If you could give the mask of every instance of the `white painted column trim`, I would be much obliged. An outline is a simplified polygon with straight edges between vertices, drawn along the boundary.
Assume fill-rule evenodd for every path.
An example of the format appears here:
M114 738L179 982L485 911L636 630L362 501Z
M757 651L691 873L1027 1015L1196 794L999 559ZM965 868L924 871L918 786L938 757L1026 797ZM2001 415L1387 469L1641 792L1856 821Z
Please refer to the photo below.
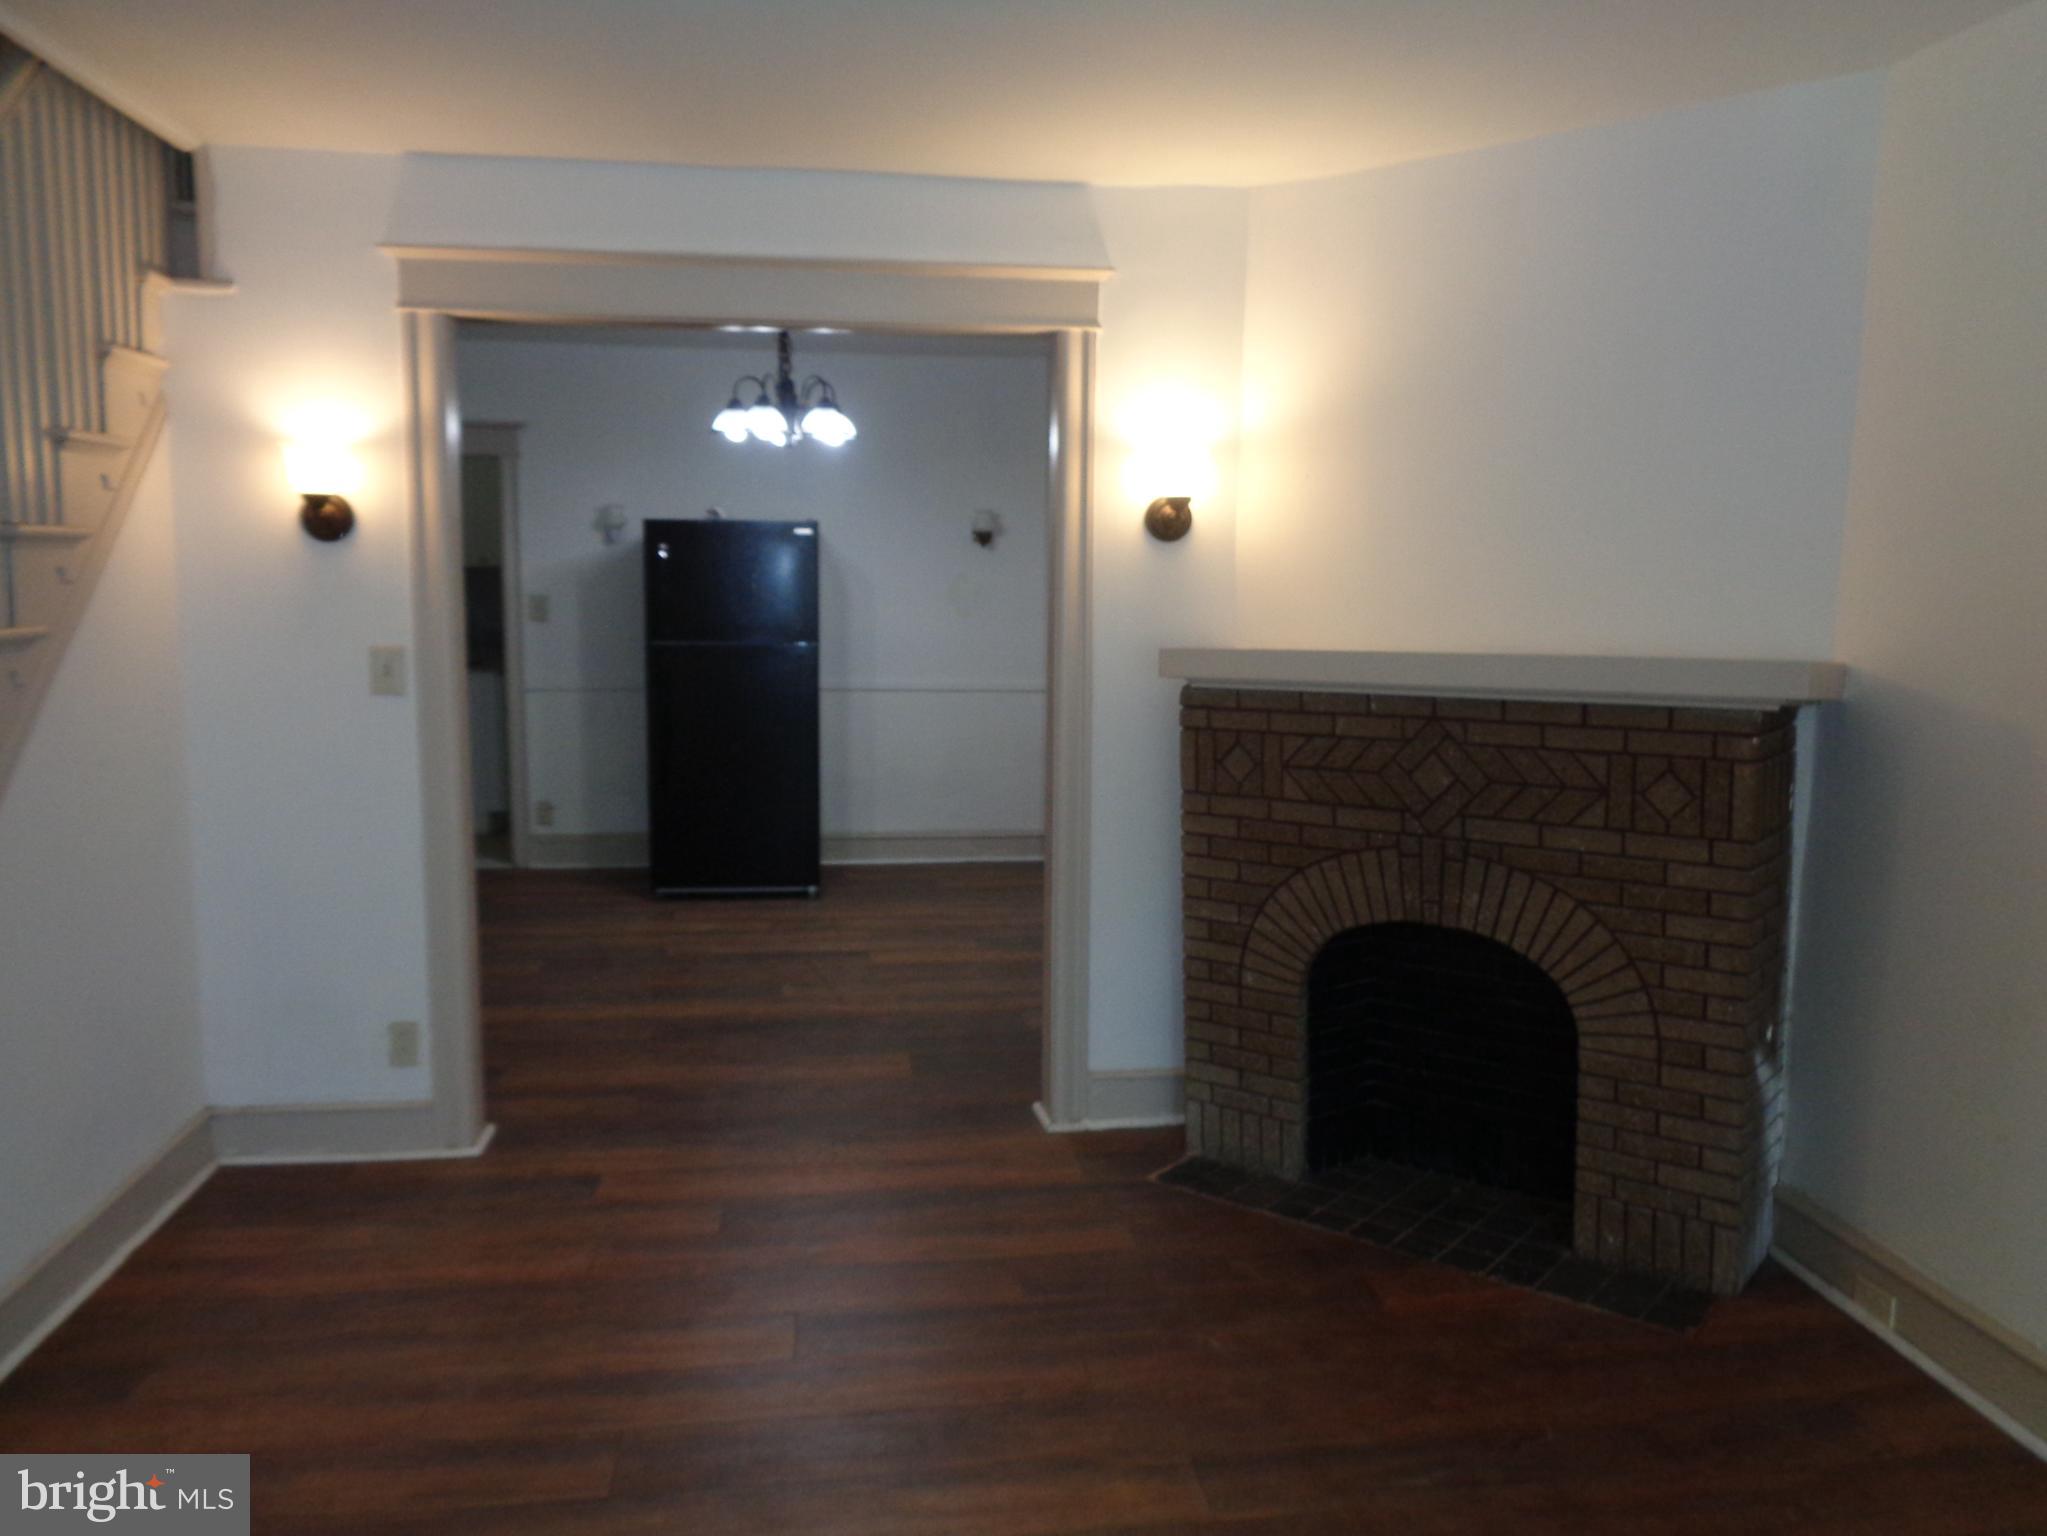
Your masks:
M1047 750L1045 1032L1042 1095L1035 1111L1048 1129L1076 1129L1088 1119L1091 769L1091 446L1096 338L1092 332L1066 331L1055 336L1051 370L1049 554L1051 596Z
M414 684L418 716L429 1003L430 1068L437 1144L443 1148L474 1147L484 1135L480 989L475 902L460 530L460 420L455 387L453 322L448 316L411 312L401 316L408 383L414 488L413 543Z

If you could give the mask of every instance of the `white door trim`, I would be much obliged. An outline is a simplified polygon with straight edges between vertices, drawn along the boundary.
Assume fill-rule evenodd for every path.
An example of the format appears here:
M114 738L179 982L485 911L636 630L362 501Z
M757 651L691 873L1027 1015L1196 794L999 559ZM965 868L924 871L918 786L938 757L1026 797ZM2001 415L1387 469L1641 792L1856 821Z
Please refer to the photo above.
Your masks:
M931 277L920 308L915 274L898 274L886 321L860 308L869 296L851 276L837 289L808 266L790 275L794 303L763 302L756 319L803 313L811 323L996 335L1028 328L1051 337L1049 520L1051 604L1048 702L1044 1074L1037 1116L1054 1128L1072 1128L1087 1119L1088 974L1091 717L1091 450L1096 348L1092 323L1019 326L1004 278L985 279L989 308L979 320L961 310L962 277ZM403 310L414 461L414 594L432 1022L434 1103L445 1146L474 1146L483 1132L482 1067L459 538L460 421L453 367L454 316L483 308L451 288L427 306ZM528 289L540 306L518 316L537 324L587 320L574 284L541 280ZM694 312L685 286L662 295L667 307L634 318L652 323L699 324L725 317ZM847 309L819 315L813 307L838 291ZM520 268L531 278L550 264L524 252ZM562 269L586 265L589 258L563 254ZM761 264L770 297L774 263ZM544 301L558 291L559 313Z
M478 251L443 247L385 247L396 262L400 306L475 318L509 321L749 324L768 318L788 328L837 324L920 332L1040 334L1097 326L1102 269L829 260L766 260L639 253Z
M1048 575L1051 589L1048 657L1045 978L1045 1040L1039 1117L1051 1130L1078 1126L1088 1114L1091 755L1091 448L1096 337L1093 332L1065 331L1054 336L1051 376Z
M460 424L454 373L454 321L445 315L409 312L402 315L413 479L412 547L415 683L419 736L429 1008L428 1029L436 1143L446 1149L476 1145L484 1134L481 1026L461 549Z

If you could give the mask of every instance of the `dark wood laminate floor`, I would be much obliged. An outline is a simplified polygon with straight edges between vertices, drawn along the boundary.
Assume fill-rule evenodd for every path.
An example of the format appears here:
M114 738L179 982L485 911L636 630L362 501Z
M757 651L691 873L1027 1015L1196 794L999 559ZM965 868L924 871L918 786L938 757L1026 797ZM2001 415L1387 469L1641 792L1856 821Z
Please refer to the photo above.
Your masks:
M1673 1335L1147 1183L1177 1149L1169 1131L1055 1139L1036 1129L1039 877L1027 867L839 871L819 903L653 905L614 875L500 873L482 880L493 1151L479 1162L224 1171L0 1390L0 1443L12 1448L253 1451L257 1530L266 1532L725 1533L1354 1533L2002 1533L2047 1532L2047 1470L1786 1276L1771 1271L1692 1336Z

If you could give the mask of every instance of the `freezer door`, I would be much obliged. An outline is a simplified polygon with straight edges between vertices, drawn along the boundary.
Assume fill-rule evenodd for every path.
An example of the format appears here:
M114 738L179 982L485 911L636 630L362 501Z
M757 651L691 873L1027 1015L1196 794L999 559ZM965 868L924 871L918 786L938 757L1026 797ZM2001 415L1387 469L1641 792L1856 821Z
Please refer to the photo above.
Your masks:
M813 890L820 882L818 652L812 643L655 645L648 650L651 865L655 891L673 893Z
M817 529L814 523L651 520L644 527L646 637L649 644L704 641L774 643L818 639Z

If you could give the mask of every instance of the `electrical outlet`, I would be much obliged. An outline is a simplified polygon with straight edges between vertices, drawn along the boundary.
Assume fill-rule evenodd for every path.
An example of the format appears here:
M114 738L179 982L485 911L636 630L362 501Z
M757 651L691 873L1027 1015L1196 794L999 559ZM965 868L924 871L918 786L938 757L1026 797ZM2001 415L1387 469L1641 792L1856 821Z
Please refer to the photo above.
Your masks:
M539 800L534 805L534 819L536 826L549 827L553 826L555 818L555 806L550 800Z
M406 692L406 647L397 645L376 645L369 648L370 690L374 696L403 696Z
M1895 1330L1897 1321L1897 1297L1872 1279L1864 1275L1856 1275L1853 1280L1851 1298L1853 1304L1886 1330Z
M527 594L526 604L528 621L537 624L549 622L551 610L549 595L543 592L536 592Z
M412 1068L421 1065L421 1030L417 1021L394 1021L387 1026L389 1065L394 1068Z

